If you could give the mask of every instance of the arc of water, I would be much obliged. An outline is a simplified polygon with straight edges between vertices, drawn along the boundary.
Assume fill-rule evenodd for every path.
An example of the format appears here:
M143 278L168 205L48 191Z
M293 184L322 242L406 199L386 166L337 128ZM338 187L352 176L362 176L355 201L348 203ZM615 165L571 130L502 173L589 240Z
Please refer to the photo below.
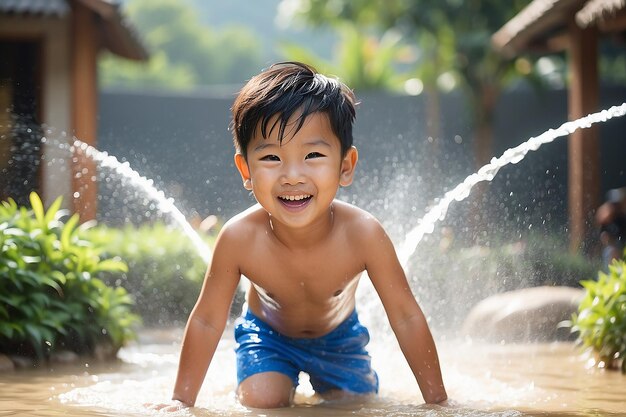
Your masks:
M114 156L110 155L106 152L98 150L92 146L75 138L73 146L81 150L85 155L101 165L111 169L129 179L143 189L149 197L157 202L160 211L170 214L174 220L180 227L196 248L203 261L207 263L210 261L212 251L188 222L180 210L176 207L172 198L167 198L164 193L155 187L152 180L140 175L137 171L133 170L128 162L121 162Z
M623 117L626 113L626 102L618 106L615 106L573 121L566 122L556 129L550 129L537 137L533 137L516 147L508 149L499 157L495 157L476 172L467 177L453 189L449 191L429 210L412 230L407 234L403 243L398 250L398 256L402 266L406 269L410 259L424 235L433 232L435 224L445 218L450 204L454 201L461 201L467 197L474 185L482 181L491 181L502 167L509 164L515 164L521 161L529 151L536 151L541 145L552 142L559 137L567 135L580 128L589 128L595 123L604 122L614 117Z

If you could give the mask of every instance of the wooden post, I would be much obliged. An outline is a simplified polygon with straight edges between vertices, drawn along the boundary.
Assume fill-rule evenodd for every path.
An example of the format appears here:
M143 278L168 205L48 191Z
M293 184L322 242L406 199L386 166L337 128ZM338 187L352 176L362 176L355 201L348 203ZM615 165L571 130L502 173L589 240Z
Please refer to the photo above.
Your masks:
M574 252L583 251L588 251L593 243L593 213L599 204L600 172L599 166L600 158L600 150L597 126L584 129L578 129L570 135L568 143L568 185L570 237L570 251ZM575 120L597 111L599 99L597 31L595 27L584 29L580 29L573 18L569 23L569 34L570 38L569 55L570 84L568 101L569 113L569 120Z
M97 136L97 55L99 46L97 37L95 17L92 12L79 2L72 2L72 31L71 35L72 47L72 119L73 133L76 138L90 145L95 145ZM95 163L80 152L75 152L72 156L72 175L73 211L80 214L81 221L95 219L97 211L97 175Z

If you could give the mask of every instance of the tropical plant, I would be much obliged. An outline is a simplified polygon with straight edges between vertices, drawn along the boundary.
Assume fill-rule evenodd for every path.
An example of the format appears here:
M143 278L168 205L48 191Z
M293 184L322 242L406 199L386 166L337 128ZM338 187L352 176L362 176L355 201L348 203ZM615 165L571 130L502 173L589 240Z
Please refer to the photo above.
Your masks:
M136 299L136 310L142 317L145 325L178 325L185 322L199 294L206 268L206 264L189 238L179 229L160 222L138 226L128 225L122 228L116 228L100 225L85 231L85 238L101 245L103 249L102 257L122 258L128 264L128 270L123 273L107 273L103 278L106 282L123 286ZM207 236L207 244L211 245L214 236Z
M35 193L30 193L31 208L17 205L14 200L9 199L0 205L0 351L6 353L33 356L44 359L57 350L70 350L80 353L93 353L98 346L108 344L115 352L126 342L134 337L133 326L139 323L139 318L130 312L132 299L123 288L107 287L100 278L104 272L126 272L126 265L118 259L100 259L100 250L90 242L79 237L78 214L65 219L68 213L60 208L63 199L57 198L46 211L39 196Z
M380 90L401 91L404 82L409 76L401 73L398 69L411 53L410 47L402 42L401 36L391 29L380 36L366 33L354 25L343 24L338 27L340 38L338 46L331 62L316 55L305 46L289 43L282 45L282 51L288 60L292 60L306 62L314 66L322 73L335 75L352 88L360 91L369 90Z
M197 79L195 73L186 65L172 63L164 51L154 51L151 55L150 59L146 64L117 58L112 55L105 55L99 62L100 83L104 86L122 88L152 88L159 86L172 90L183 90L188 89L197 84Z
M151 88L175 90L188 90L199 85L238 83L254 74L262 67L261 46L251 31L247 27L227 26L219 29L203 24L194 8L186 2L175 0L132 0L125 3L125 12L136 27L151 56L148 63L127 62L112 55L105 56L100 62L101 83L106 86L119 87Z
M626 373L626 315L626 256L623 260L614 260L609 267L608 273L600 271L597 280L588 280L580 282L586 290L577 312L573 316L570 325L573 332L578 332L578 341L585 348L591 349L596 356L598 366L602 364L609 368L617 368L621 362L621 373Z

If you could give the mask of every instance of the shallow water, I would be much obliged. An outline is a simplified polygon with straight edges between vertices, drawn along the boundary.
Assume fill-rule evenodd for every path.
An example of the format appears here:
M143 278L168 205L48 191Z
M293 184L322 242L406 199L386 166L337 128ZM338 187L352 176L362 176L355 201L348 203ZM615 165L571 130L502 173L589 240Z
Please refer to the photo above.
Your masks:
M570 343L518 345L439 341L439 349L444 377L450 397L457 404L456 409L423 405L417 385L394 339L372 332L373 340L388 340L372 344L370 350L381 381L381 391L378 397L360 401L329 403L320 403L307 386L306 378L301 379L302 385L295 396L300 405L291 408L267 411L246 409L236 402L234 394L235 381L233 343L229 332L223 337L194 409L170 414L177 416L441 416L585 416L626 415L626 377L617 372L600 370L591 367L587 356ZM163 402L169 398L176 370L181 329L142 332L139 343L122 349L116 362L57 366L49 370L24 370L0 375L0 416L109 416L164 415L146 408L143 404Z

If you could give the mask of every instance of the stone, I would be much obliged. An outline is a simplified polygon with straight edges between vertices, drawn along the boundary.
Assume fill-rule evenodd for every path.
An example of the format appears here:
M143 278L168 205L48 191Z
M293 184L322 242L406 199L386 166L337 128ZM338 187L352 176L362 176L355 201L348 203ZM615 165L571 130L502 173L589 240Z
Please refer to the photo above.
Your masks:
M3 373L12 371L16 368L12 360L8 357L6 355L0 354L0 373Z
M93 356L96 360L101 361L106 361L115 359L118 352L119 348L114 347L111 342L101 342L95 346L94 353L93 351Z
M34 358L23 356L15 355L11 355L13 356L10 356L11 361L13 362L17 370L18 369L28 369L33 368L37 366L37 364Z
M50 362L54 364L69 364L76 363L80 360L80 356L76 353L71 351L66 350L62 350L52 354L50 358Z
M491 296L483 300L473 307L466 318L461 329L462 334L473 339L495 342L516 343L561 341L574 340L576 335L571 333L570 328L560 325L563 321L570 320L573 313L578 312L578 306L584 294L584 289L560 286L541 286L507 292Z

